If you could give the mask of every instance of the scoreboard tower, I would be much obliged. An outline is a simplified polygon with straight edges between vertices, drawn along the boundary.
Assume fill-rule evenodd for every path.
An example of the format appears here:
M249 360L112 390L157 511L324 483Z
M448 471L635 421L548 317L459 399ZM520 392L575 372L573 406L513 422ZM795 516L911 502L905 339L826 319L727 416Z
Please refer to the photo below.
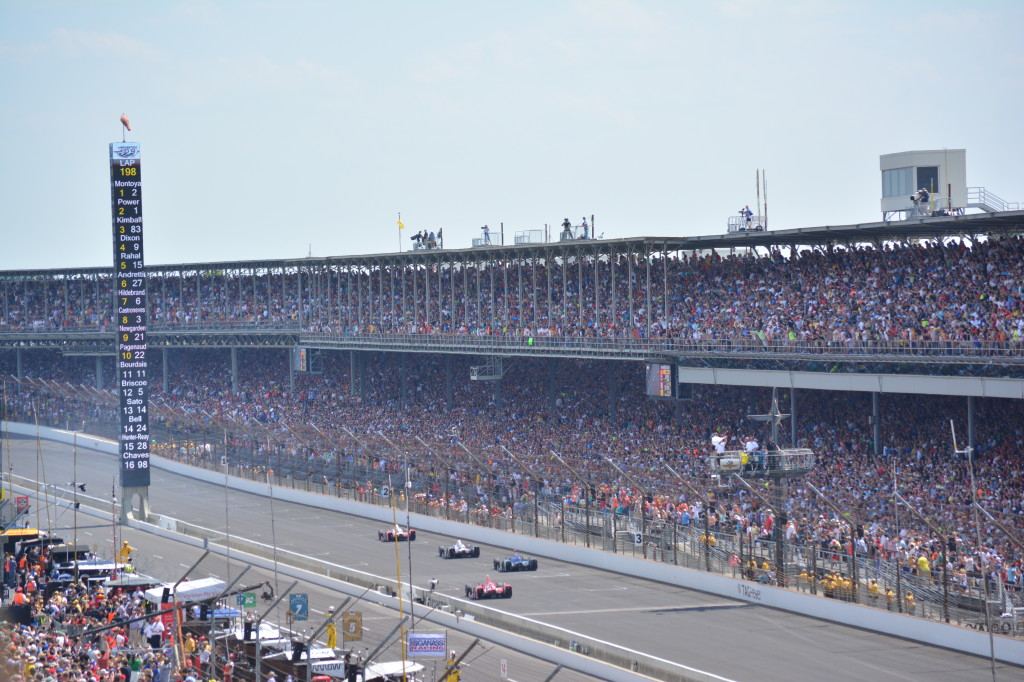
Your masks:
M121 517L123 521L130 517L136 498L143 520L149 517L150 453L150 432L148 422L147 291L143 252L142 184L140 146L135 141L109 144L110 179L114 265L116 325L117 329L116 378L119 396L119 450L120 478L122 490Z

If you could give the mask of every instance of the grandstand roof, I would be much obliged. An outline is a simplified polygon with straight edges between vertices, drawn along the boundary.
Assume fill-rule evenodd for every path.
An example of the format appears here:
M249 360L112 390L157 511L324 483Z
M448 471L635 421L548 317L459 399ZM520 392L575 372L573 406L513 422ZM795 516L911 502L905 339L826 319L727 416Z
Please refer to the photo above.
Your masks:
M804 245L822 245L832 243L856 243L944 237L962 235L1009 235L1024 232L1024 211L1007 211L995 213L982 213L954 216L929 217L897 221L884 221L851 225L823 226L759 232L739 232L722 235L685 238L686 249L702 249L759 246L766 247L777 245L797 246Z
M560 256L570 250L592 254L634 252L687 251L752 247L793 246L821 246L831 244L848 244L985 235L1006 236L1024 233L1024 210L936 217L833 226L829 225L791 229L732 233L685 237L657 236L502 245L475 248L424 250L390 253L259 260L147 265L147 270L212 271L230 269L259 269L331 263L348 265L408 262L435 263L457 260L477 260L483 257L507 258L530 253L533 257ZM95 267L0 271L1 278L52 276L65 274L71 276L89 275L110 276L114 267Z

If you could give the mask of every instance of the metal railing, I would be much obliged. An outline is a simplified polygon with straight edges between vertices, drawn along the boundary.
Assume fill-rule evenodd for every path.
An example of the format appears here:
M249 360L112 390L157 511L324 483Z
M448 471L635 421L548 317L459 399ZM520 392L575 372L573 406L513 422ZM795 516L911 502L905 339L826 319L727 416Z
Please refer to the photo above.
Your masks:
M888 357L926 361L941 359L999 359L1003 361L1024 362L1024 341L947 340L943 341L888 339L864 341L778 339L753 336L700 340L667 337L637 338L621 329L618 336L563 336L527 335L525 331L511 329L504 333L475 329L460 333L440 332L428 333L356 332L316 331L289 322L151 324L148 331L155 336L177 333L226 335L271 332L299 335L299 344L325 347L390 349L423 352L457 352L517 355L571 353L607 357L645 357L682 355L700 357L786 357L805 358L815 356L825 359L849 360L855 358L868 360ZM97 327L65 327L60 329L32 328L0 332L0 341L24 340L30 343L34 337L55 334L114 339L113 329L101 330Z
M1008 202L990 192L984 187L967 187L967 206L980 208L986 211L995 212L1015 210L1020 210L1021 204L1018 202Z

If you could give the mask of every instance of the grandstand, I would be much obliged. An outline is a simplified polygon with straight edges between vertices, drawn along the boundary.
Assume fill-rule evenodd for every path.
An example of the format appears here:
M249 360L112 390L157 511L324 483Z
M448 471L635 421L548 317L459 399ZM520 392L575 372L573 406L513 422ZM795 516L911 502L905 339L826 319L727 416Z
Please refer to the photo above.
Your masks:
M1016 211L843 226L681 238L594 240L275 261L158 265L147 268L153 411L161 423L164 454L201 464L226 462L240 473L268 474L370 499L388 474L411 464L423 509L538 534L551 526L620 552L623 533L642 523L644 557L736 571L734 552L747 579L808 573L805 588L871 604L864 583L826 591L820 570L914 586L924 615L975 624L990 587L1000 612L1013 614L1024 580L1017 538L999 528L1021 529L1022 345L1024 330L1024 212ZM113 276L108 268L0 272L0 363L12 418L67 426L87 421L91 432L113 433ZM713 432L738 448L762 429L743 415L765 411L774 386L789 409L789 446L815 450L819 462L803 484L790 481L785 522L743 488L726 486L706 464ZM974 453L987 520L981 545L975 542L966 464L947 437L953 419ZM673 364L686 400L647 400L644 368L652 362ZM895 522L895 492L950 532L940 535L910 512ZM665 464L689 478L682 484ZM792 549L775 553L784 538Z

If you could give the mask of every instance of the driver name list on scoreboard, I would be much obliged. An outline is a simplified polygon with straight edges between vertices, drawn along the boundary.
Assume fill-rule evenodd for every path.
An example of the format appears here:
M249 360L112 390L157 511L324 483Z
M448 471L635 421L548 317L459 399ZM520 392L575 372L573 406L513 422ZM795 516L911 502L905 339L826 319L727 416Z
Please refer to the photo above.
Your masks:
M120 395L120 435L119 433L122 486L148 486L150 482L149 465L148 386L146 352L147 348L147 295L143 253L143 225L141 205L141 161L137 143L112 143L110 165L114 260L116 280L117 346L117 384Z

